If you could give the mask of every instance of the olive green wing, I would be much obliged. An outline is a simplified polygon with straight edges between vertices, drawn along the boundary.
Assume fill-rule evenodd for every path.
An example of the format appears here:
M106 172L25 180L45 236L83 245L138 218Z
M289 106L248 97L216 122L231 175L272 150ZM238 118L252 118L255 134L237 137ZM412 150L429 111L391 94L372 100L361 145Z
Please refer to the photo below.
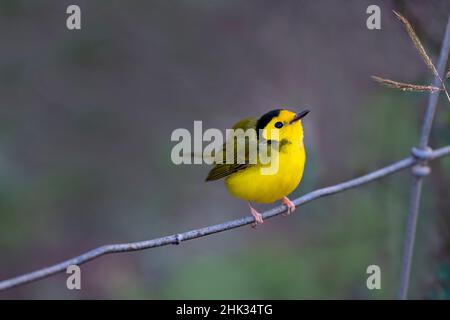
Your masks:
M251 117L241 120L234 125L233 128L234 129L243 129L244 131L248 129L256 129L257 118L253 117Z
M207 176L206 181L217 180L228 176L234 173L254 165L249 160L249 143L257 143L256 136L250 142L249 138L245 140L245 144L236 143L239 137L239 132L235 131L235 135L230 137L223 145L222 150L216 157L216 159L222 159L221 163L216 163ZM249 129L255 129L257 118L250 118L244 119L236 123L233 127L233 130L240 129L244 132ZM226 163L227 155L230 151L233 151L233 159L232 163ZM242 153L236 148L241 147L245 148ZM235 143L230 143L232 138ZM244 155L244 159L242 159L242 155Z

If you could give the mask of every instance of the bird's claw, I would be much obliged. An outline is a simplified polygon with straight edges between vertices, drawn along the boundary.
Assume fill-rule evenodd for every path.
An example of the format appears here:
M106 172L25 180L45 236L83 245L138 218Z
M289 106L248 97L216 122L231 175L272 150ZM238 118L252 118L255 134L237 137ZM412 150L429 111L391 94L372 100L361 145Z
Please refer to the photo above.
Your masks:
M287 206L287 212L286 212L281 215L285 216L289 216L294 210L295 212L296 207L295 205L289 198L285 197L282 200L283 204Z
M262 214L261 214L252 207L250 205L250 210L252 215L255 219L255 221L252 225L253 228L257 228L259 225L263 224L263 219Z

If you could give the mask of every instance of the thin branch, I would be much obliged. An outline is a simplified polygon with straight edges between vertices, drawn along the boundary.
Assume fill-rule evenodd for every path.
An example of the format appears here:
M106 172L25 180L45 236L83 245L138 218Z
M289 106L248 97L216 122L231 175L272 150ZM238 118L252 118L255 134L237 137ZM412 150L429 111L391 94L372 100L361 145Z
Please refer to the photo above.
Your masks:
M254 222L254 217L248 216L239 219L194 230L155 239L129 243L104 245L65 261L39 270L9 279L0 282L0 290L4 290L31 282L39 280L64 271L71 265L80 265L104 255L112 253L127 252L147 249L164 246L171 244L179 244L184 241L194 239L244 226ZM337 193L363 185L415 165L419 161L412 156L360 177L338 184L313 191L294 200L293 201L296 207L319 198ZM450 155L450 145L431 152L426 159L431 160L445 156ZM264 219L268 219L276 216L286 211L286 206L279 206L262 213Z
M421 170L419 166L415 171L413 167L413 177L410 195L410 205L404 244L403 258L402 262L400 278L400 283L398 295L399 299L406 299L408 294L409 282L414 246L420 202L423 177L427 175L427 171ZM438 86L442 85L449 99L448 94L442 79L444 75L450 49L450 15L449 15L445 33L442 43L437 70L434 68L434 76L433 86ZM423 122L419 146L421 150L426 151L428 147L428 143L436 109L439 96L439 93L430 93L427 107ZM422 165L422 169L427 169L424 161L419 165ZM421 43L416 36L418 43ZM408 33L412 37L408 28ZM420 46L422 50L424 48Z

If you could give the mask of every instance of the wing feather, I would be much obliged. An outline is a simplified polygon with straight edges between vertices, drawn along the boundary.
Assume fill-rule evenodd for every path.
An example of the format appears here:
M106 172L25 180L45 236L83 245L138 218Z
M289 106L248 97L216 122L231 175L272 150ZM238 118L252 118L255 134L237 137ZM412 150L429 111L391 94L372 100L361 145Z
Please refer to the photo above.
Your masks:
M211 181L220 179L228 176L239 171L247 168L256 164L250 163L249 158L249 143L258 142L256 141L249 141L249 139L245 139L245 145L241 147L244 147L245 147L244 159L238 159L239 151L238 153L237 147L242 145L236 143L238 136L235 135L230 137L223 145L221 155L218 155L218 159L222 158L222 163L216 163L207 176L206 181ZM255 129L256 127L257 118L252 117L240 121L236 123L233 127L233 129L242 129L244 132L249 129ZM227 150L230 151L233 146L233 163L226 163ZM234 139L234 143L231 143L230 139Z

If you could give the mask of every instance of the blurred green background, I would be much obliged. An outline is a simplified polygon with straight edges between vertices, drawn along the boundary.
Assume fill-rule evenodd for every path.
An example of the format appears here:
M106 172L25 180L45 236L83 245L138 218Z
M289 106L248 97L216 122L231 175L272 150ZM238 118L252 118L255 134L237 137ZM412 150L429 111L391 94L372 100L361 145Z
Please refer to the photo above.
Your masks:
M249 214L246 204L229 196L222 182L204 183L208 166L171 164L171 132L177 128L192 129L194 120L202 120L204 128L229 128L237 120L282 106L298 111L307 105L312 111L304 121L307 162L304 179L294 196L355 177L407 156L417 140L427 94L396 92L372 82L371 74L413 83L429 83L431 76L399 22L390 13L394 8L410 19L431 56L437 57L450 5L448 1L303 1L197 1L76 1L82 11L82 31L68 31L65 26L66 10L71 1L0 0L0 280L57 262L102 244L148 239L234 219ZM309 203L287 218L274 218L255 231L247 227L163 248L106 256L82 266L82 290L67 291L65 273L1 293L0 298L42 298L209 299L216 298L247 299L370 299L393 298L397 289L411 175L406 171L365 186ZM425 180L411 282L411 298L450 298L450 158L431 163L433 174ZM450 107L441 99L431 141L432 148L450 143ZM370 291L366 288L366 268L373 263L382 267L382 289ZM382 29L373 31L366 29L366 9L371 3L381 6Z

